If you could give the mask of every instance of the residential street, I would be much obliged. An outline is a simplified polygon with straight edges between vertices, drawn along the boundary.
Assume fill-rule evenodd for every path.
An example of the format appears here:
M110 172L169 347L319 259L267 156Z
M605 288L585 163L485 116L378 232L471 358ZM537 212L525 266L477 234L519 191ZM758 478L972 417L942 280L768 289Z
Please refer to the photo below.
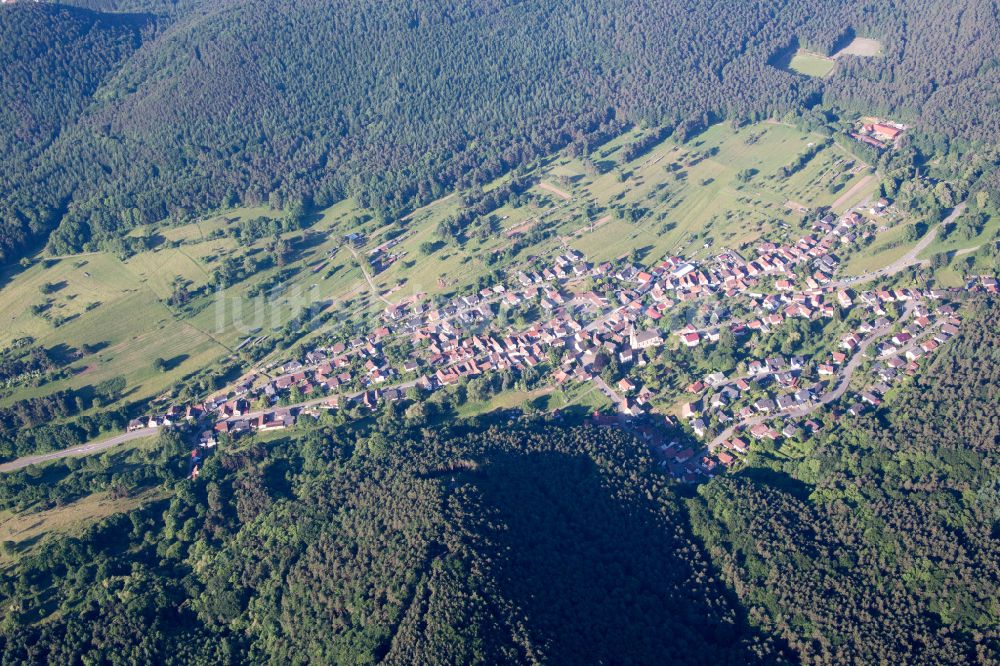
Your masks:
M889 333L897 322L890 322L872 332L859 346L857 350L838 375L838 382L835 388L827 392L819 399L810 403L782 412L785 416L793 418L801 418L811 413L821 407L831 403L843 396L850 384L855 371L865 358L868 348L875 342ZM728 427L711 441L708 446L709 452L714 452L723 442L732 437L734 431L738 428L745 430L753 426L775 418L775 414L762 414ZM904 313L899 321L904 321L910 317L915 306L915 302L910 301L906 304Z

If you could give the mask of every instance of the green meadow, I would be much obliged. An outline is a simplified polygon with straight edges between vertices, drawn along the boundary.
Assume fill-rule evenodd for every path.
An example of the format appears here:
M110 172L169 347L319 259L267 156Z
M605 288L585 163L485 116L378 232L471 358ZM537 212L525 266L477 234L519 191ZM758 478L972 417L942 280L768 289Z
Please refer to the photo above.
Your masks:
M762 238L791 238L802 232L808 209L830 205L867 175L868 169L834 144L827 145L788 178L777 172L825 139L774 121L741 127L718 124L683 145L666 138L629 162L622 158L627 146L646 133L638 128L595 148L585 159L560 153L541 161L528 173L535 184L515 203L505 205L472 224L457 240L442 241L437 230L440 223L461 211L462 197L451 195L417 210L401 220L382 221L348 199L313 214L305 229L285 232L292 249L284 266L270 265L218 292L212 276L224 263L268 256L270 237L242 245L228 232L245 220L285 215L265 207L233 209L185 225L152 230L151 248L123 260L108 253L37 259L31 267L11 275L0 291L0 346L27 335L46 347L89 345L97 350L72 365L69 377L37 387L23 386L3 397L0 404L125 376L129 401L161 395L182 379L230 355L244 339L278 332L303 299L334 315L334 321L361 323L391 303L413 294L446 295L466 289L493 272L517 270L531 257L551 256L573 246L594 262L638 252L645 262L673 252L700 259L725 247L743 248ZM371 249L395 237L397 261L373 277L374 292L361 271ZM178 281L202 293L181 309L167 303ZM353 248L343 239L350 232L362 233L365 241ZM153 368L156 358L165 360L165 367ZM507 176L482 189L501 186ZM858 197L871 195L868 187Z
M821 78L828 76L833 70L837 63L831 58L808 52L800 49L792 58L789 64L790 69L799 73L809 76Z

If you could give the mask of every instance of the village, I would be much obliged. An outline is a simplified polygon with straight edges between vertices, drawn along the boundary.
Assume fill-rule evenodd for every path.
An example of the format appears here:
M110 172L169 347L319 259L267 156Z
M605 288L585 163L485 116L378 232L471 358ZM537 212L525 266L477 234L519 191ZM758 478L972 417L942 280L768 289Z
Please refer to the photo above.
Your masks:
M627 259L591 264L581 252L568 248L550 260L539 259L506 282L436 303L420 292L387 306L371 331L310 349L301 357L258 366L234 385L196 406L172 407L162 414L133 420L130 431L188 422L209 423L198 438L200 449L213 448L220 438L289 428L301 417L358 405L367 411L405 398L410 388L429 393L497 372L545 372L544 381L555 386L591 382L614 406L614 414L593 413L595 424L628 428L650 444L664 469L677 478L692 483L737 464L756 442L772 442L821 429L820 409L844 398L842 411L850 418L879 403L897 381L915 372L962 324L955 307L964 290L877 288L857 291L861 278L836 278L842 252L873 232L877 219L890 204L883 199L861 212L822 216L811 223L811 233L788 243L760 242L749 257L728 248L701 262L670 255L648 266ZM725 339L741 362L728 372L689 363L700 376L662 395L642 383L643 371L662 359L718 345ZM754 358L754 346L792 321L822 327L835 320L848 327L807 356L795 350ZM687 305L711 313L701 325L671 316ZM997 293L996 278L982 277L965 288ZM538 315L521 329L515 325L528 310ZM868 366L862 382L851 379L862 363ZM193 474L202 455L197 447L192 453Z

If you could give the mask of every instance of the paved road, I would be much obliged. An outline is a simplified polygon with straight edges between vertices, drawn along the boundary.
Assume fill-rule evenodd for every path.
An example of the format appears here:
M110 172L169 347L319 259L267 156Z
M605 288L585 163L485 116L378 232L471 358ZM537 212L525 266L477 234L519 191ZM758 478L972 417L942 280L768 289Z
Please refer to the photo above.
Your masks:
M155 435L160 429L154 427L123 433L101 441L91 442L67 449L41 454L22 457L0 465L0 473L12 472L34 464L70 457L86 456L101 452L126 442Z
M756 416L729 427L712 440L709 444L709 450L713 451L725 441L732 436L736 428L747 429L753 426L778 417L799 418L806 416L821 407L839 399L846 391L857 368L865 359L868 348L875 342L890 332L896 322L891 322L884 326L873 330L871 334L861 343L855 353L845 366L838 377L838 384L819 399L811 403L775 414ZM897 321L904 321L910 317L917 302L911 300L907 302L903 316Z
M101 452L125 442L151 436L158 432L158 427L139 430L120 434L104 440L44 454L26 456L0 465L0 473L15 471L31 465L62 458L84 456ZM837 288L877 279L900 271L926 260L917 260L916 256L932 243L941 227L954 221L967 208L964 202L955 207L950 215L941 223L927 232L923 238L903 256L882 269L850 280L842 280L829 283ZM886 331L877 330L861 344L859 350L844 369L840 384L815 403L786 412L786 416L797 417L806 415L819 407L839 398L846 391L856 366L863 360L864 352L869 345L885 333ZM762 415L728 428L708 445L711 451L732 435L736 427L747 428L770 418ZM388 304L392 303L380 294L354 249L348 246L374 294ZM587 325L584 330L593 331L627 306L619 306ZM599 378L595 378L598 388L619 405L623 398ZM289 408L305 408L324 402L329 396L287 406ZM415 385L416 380L385 388L407 389ZM237 418L247 419L259 417L265 411L259 410ZM904 318L908 317L914 305L912 301L907 303L907 309ZM364 392L348 396L354 398Z
M123 433L104 440L86 443L72 448L41 454L22 457L6 463L0 464L0 473L15 471L34 464L70 457L78 457L96 454L126 442L152 436L158 433L161 428L144 428L144 429ZM234 417L229 420L237 420L257 418L265 412L272 412L276 409L299 409L317 405L327 400L333 396L326 396L282 407L270 407L266 410L257 410L239 417ZM390 386L381 389L396 388L404 390L416 385L416 380ZM365 392L359 392L346 397L356 398Z
M842 279L829 283L836 288L854 285L874 280L897 273L913 265L924 264L927 260L916 259L918 255L934 241L941 227L951 223L966 209L966 203L964 202L955 207L948 217L929 231L905 254L888 265L874 272L866 273L854 278Z
M623 397L621 396L613 389L599 376L594 376L592 380L596 387L612 401L617 409L620 409L625 401Z

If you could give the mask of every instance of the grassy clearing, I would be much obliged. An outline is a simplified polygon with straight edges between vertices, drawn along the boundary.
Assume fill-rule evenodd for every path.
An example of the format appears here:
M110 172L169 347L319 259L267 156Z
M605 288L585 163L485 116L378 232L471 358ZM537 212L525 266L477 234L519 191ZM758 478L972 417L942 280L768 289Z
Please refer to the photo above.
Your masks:
M789 64L789 69L804 75L820 78L830 75L837 63L831 58L827 57L800 49L792 58Z
M93 384L123 374L136 397L154 395L176 382L182 375L196 370L226 353L227 349L211 336L187 322L179 321L147 283L151 263L140 269L105 253L37 263L0 291L0 344L8 344L15 338L29 335L48 348L64 345L79 349L84 343L100 349L72 367L72 377L40 387L20 391L4 401ZM151 365L157 356L167 361L168 372L157 372ZM31 312L30 305L44 305L48 319ZM44 284L59 285L51 294L43 295L41 289ZM177 271L177 265L169 260L165 271ZM64 321L56 328L53 322L58 318Z
M459 409L457 414L461 417L468 417L503 409L517 408L528 402L539 409L549 410L558 408L565 405L560 392L555 391L553 387L549 386L528 391L520 390L505 391L485 401L473 402L465 402Z
M959 287L963 286L964 282L963 276L953 262L934 271L934 276L937 287Z
M30 542L34 543L50 533L68 534L81 532L87 525L114 514L130 511L147 502L157 498L159 491L151 490L130 497L110 500L105 493L96 493L61 507L39 511L16 514L8 511L0 512L0 541L12 541L16 543Z
M919 258L929 258L934 255L943 252L956 252L975 248L1000 236L1000 215L991 215L976 235L969 237L961 233L954 231L942 240L940 235L926 248L920 253ZM961 216L957 222L961 223Z
M611 402L606 395L590 382L586 384L575 384L564 386L562 390L565 396L567 406L575 405L584 407L591 412L604 410L611 407Z
M858 275L885 267L906 254L912 244L902 241L908 225L899 224L876 236L876 240L869 246L849 259L843 269L845 275Z

